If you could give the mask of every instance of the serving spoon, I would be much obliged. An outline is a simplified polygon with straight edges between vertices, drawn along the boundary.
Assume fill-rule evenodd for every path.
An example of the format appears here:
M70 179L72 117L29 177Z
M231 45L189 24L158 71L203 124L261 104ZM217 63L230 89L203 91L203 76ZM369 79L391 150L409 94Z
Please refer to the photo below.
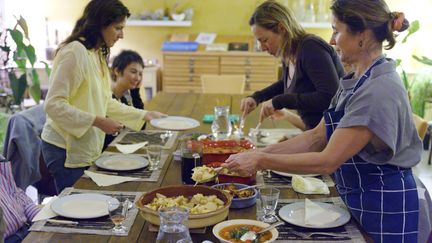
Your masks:
M212 170L215 172L214 175L210 176L212 177L207 178L204 180L196 181L194 185L195 186L201 183L204 183L209 182L214 180L215 178L224 167L217 167Z
M240 239L242 242L251 241L255 240L258 236L280 225L285 224L285 222L283 221L279 221L275 223L274 223L269 226L258 232L250 231L247 232L240 237Z

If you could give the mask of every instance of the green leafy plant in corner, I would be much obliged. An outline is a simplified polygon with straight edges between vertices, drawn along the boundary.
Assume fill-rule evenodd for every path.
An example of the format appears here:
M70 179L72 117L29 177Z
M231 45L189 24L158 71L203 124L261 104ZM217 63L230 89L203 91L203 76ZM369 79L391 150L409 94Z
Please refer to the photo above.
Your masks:
M25 93L28 87L29 95L36 101L34 102L39 103L41 96L40 83L40 79L36 69L34 66L37 60L35 52L35 48L31 45L28 33L28 27L24 18L21 15L13 29L9 29L5 30L16 44L16 48L13 52L12 60L16 63L16 67L8 67L8 76L9 78L14 100L17 105L21 104L24 98ZM4 46L3 51L12 51ZM27 63L31 64L28 70L27 68ZM31 83L29 87L29 80L31 80ZM49 68L45 62L46 68Z

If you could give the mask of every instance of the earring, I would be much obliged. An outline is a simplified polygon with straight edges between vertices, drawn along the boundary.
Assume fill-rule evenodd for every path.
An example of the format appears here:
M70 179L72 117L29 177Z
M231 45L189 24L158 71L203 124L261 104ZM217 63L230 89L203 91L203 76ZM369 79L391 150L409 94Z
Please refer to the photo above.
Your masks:
M362 40L360 41L359 42L358 44L360 48L361 47L363 46L363 41Z

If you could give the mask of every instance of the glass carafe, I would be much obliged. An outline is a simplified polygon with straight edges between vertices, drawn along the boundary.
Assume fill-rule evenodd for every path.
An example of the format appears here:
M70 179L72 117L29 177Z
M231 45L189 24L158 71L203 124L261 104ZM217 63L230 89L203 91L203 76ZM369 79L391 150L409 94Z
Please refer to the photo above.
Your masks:
M231 135L232 131L232 125L229 119L229 107L227 106L215 106L214 109L215 117L211 127L213 136L214 136L216 140L226 139L227 138Z
M155 243L192 243L191 237L186 222L189 215L189 211L187 209L178 207L167 207L169 208L164 208L159 211L160 219L160 225L158 235Z

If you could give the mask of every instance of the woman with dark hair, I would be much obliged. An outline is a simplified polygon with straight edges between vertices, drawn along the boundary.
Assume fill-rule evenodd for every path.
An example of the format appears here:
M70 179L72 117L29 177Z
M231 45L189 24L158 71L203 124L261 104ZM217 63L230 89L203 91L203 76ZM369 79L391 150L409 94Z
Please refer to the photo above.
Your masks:
M341 61L351 65L354 71L341 79L341 86L320 123L317 127L287 141L264 148L252 153L242 153L231 156L224 165L232 170L250 174L261 169L269 169L299 174L329 174L333 173L337 190L353 216L375 242L418 242L419 201L416 185L411 168L419 162L422 149L422 145L414 123L407 93L396 70L396 62L383 56L383 42L387 41L386 50L395 46L395 31L400 32L408 28L409 24L402 13L391 12L384 0L334 0L331 8L333 15L333 34L331 42L340 52Z
M130 16L129 10L118 0L92 0L87 5L82 16L77 22L71 35L62 43L57 51L50 80L50 86L45 103L45 110L47 114L47 120L42 133L42 150L45 162L55 181L57 193L74 183L82 175L84 170L94 162L101 154L105 134L117 134L126 126L135 130L141 129L145 121L164 116L158 112L141 110L122 104L111 97L110 80L110 74L107 62L109 55L110 49L123 35L126 18Z
M255 93L241 101L241 110L245 116L256 108L258 104L263 103L261 108L260 121L272 115L278 116L285 111L285 118L304 131L315 127L323 117L323 111L328 108L331 100L339 86L339 78L345 74L337 54L330 45L319 37L305 32L295 18L292 12L281 4L275 1L267 1L258 6L249 21L253 34L260 44L262 50L281 59L283 71L281 79L268 87ZM287 113L283 108L297 110L300 117L293 113Z
M112 86L113 97L123 103L134 107L138 109L144 109L144 105L140 96L139 91L143 75L144 63L142 58L137 52L129 50L123 50L120 54L115 57L112 64L111 69L113 83Z
M143 75L144 63L142 58L137 52L130 50L123 50L120 54L115 57L111 67L112 85L111 89L113 93L112 97L117 100L124 104L134 107L138 109L144 109L144 105L139 92L142 79ZM114 140L115 136L110 135L106 133L103 150ZM144 124L143 128L146 126Z

